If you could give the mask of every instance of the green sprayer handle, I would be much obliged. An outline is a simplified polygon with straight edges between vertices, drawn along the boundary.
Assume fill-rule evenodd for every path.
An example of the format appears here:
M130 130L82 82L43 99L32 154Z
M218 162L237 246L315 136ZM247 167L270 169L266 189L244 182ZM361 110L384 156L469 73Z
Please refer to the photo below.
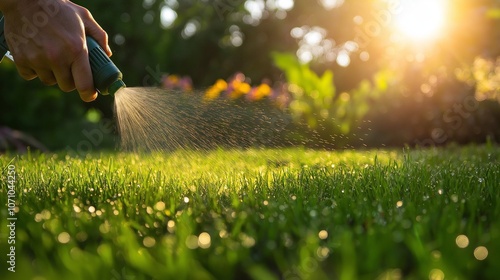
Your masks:
M0 62L8 51L8 47L5 39L4 32L4 20L2 16L0 19Z
M89 59L92 73L95 87L101 94L106 95L110 93L114 94L117 90L125 86L122 80L123 77L121 72L114 63L113 63L100 46L92 37L88 36L87 35L86 39L89 56Z

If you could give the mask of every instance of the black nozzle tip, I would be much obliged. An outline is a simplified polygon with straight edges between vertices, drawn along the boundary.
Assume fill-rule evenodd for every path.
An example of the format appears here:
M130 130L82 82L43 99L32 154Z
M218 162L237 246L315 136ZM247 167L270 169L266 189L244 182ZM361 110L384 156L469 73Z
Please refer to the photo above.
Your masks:
M106 93L102 93L103 95L114 94L120 89L126 87L125 83L120 79L118 79L110 85L107 92Z

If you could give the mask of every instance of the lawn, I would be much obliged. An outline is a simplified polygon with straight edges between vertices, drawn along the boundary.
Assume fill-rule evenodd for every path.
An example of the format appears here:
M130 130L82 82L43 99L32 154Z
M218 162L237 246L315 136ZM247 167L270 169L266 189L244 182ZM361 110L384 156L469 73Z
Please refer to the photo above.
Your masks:
M296 148L291 149L187 151L142 155L119 153L92 154L82 159L60 154L0 155L3 182L0 191L1 262L0 279L128 279L287 279L495 279L500 272L500 148L492 145L413 150L319 151ZM7 237L12 233L8 226L8 164L15 166L15 208L15 273L8 271L7 255L10 251Z

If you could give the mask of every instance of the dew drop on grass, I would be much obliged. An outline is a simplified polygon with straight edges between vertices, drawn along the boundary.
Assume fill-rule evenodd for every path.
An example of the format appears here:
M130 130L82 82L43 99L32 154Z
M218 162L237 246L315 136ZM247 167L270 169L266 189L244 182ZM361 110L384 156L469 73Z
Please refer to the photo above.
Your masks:
M445 275L443 271L439 269L435 268L437 269L432 269L429 273L429 279L432 280L441 280L445 279Z
M318 247L317 251L316 252L317 257L321 260L322 260L326 259L329 255L330 253L330 249L326 247Z
M175 230L176 226L174 221L173 220L169 220L171 221L168 221L167 226L167 230L170 232L168 233L173 233Z
M488 251L486 247L482 246L478 246L474 251L474 257L478 260L484 260L486 259L488 255Z
M318 233L318 237L323 240L326 240L324 239L328 238L328 232L326 230L322 230Z
M156 241L153 237L147 236L143 239L143 245L146 247L150 248L155 246L156 242Z
M200 234L198 238L198 246L203 249L206 249L210 247L211 245L211 237L209 233L205 232L204 232Z
M103 234L107 234L111 230L111 226L108 221L106 221L99 226L99 231Z
M194 249L198 248L198 237L194 235L189 235L186 239L185 243L188 249Z
M160 201L155 204L155 209L159 211L161 211L165 210L165 203L162 201Z
M465 235L460 235L456 237L456 243L459 248L466 248L469 244L469 240L467 236Z
M37 222L41 222L42 220L42 215L39 213L37 213L34 218L35 221Z
M58 236L57 238L60 243L65 244L69 242L71 238L70 237L69 233L65 232L61 232Z
M227 238L229 235L227 231L225 230L220 230L219 233L219 237L222 238Z
M317 216L317 211L315 210L311 210L310 213L309 213L312 218L313 218Z
M244 233L240 233L240 235L241 245L247 248L253 247L256 243L255 239L251 236L248 235Z

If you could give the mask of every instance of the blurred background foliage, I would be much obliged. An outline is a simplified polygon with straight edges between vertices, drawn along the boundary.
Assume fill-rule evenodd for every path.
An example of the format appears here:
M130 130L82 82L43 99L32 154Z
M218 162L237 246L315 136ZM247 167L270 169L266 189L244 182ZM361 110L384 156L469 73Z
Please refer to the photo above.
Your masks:
M161 84L163 73L191 76L195 89L205 90L219 79L227 79L239 71L255 83L265 80L288 83L288 90L294 97L289 109L296 121L293 131L302 131L300 138L295 133L283 142L320 147L426 145L441 145L452 142L465 143L500 139L500 111L498 90L500 78L500 2L496 0L456 1L435 0L446 4L440 31L432 39L421 37L408 38L419 33L403 32L405 25L402 19L414 18L423 32L431 20L436 6L424 6L426 16L416 14L417 9L404 6L405 0L313 0L187 0L99 1L74 1L87 7L109 35L114 61L124 73L125 81L129 86L155 86ZM45 87L38 81L26 82L19 78L12 63L5 61L0 64L0 124L30 133L51 149L74 147L85 138L83 130L97 128L101 118L113 119L113 98L100 96L97 101L87 104L80 101L77 94L64 94L54 87ZM109 148L113 134L97 146Z

